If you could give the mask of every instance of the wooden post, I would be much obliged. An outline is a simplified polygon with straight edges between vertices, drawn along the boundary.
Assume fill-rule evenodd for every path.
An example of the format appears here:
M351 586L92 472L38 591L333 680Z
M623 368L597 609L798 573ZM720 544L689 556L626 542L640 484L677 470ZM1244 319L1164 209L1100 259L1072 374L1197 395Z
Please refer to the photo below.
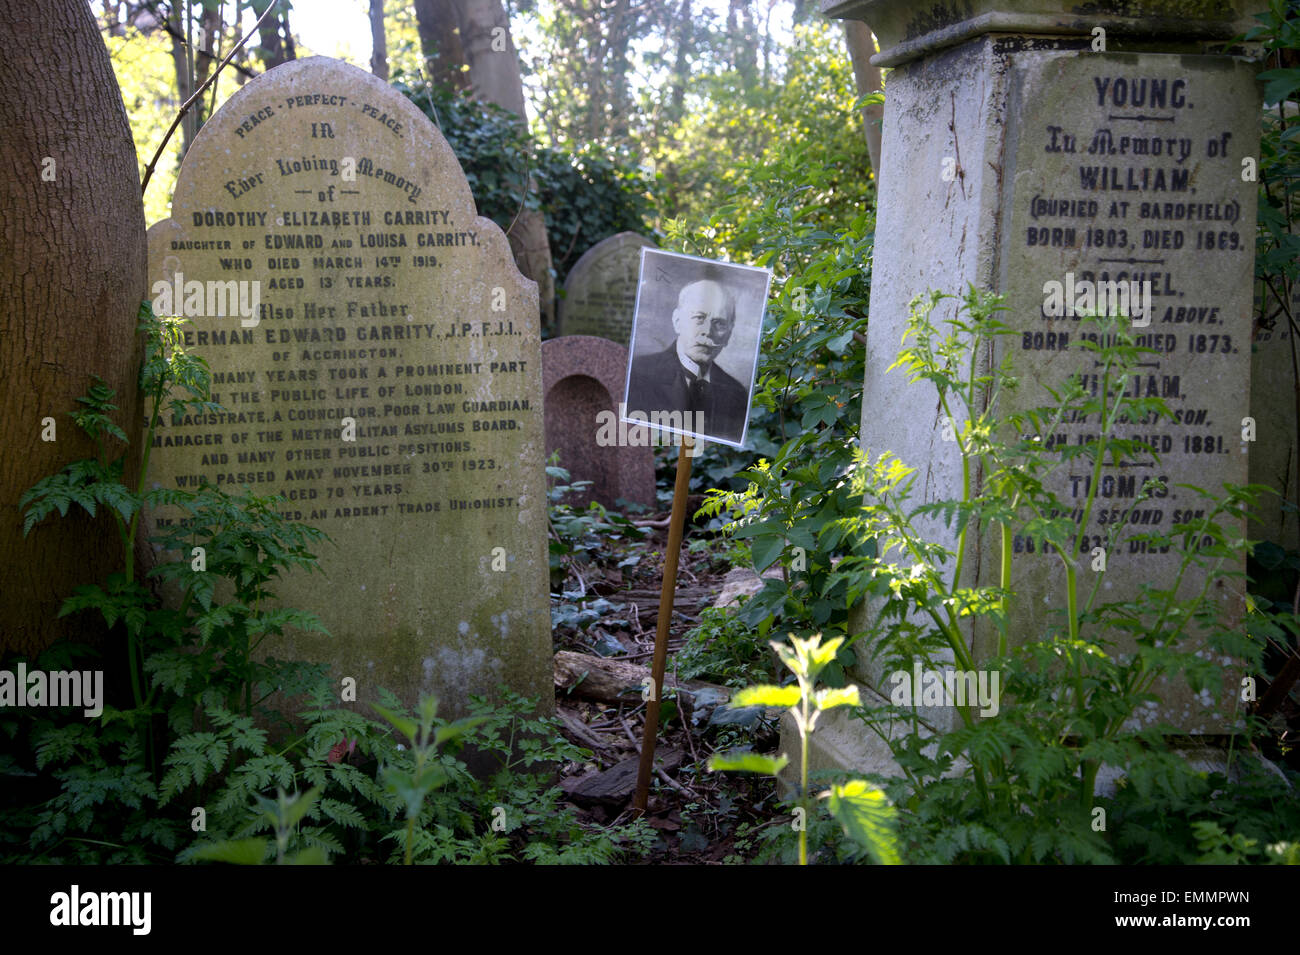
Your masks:
M679 554L683 536L694 441L683 435L678 459L657 625L656 639L651 673L652 695L648 701L633 805L638 815L644 814L647 804L649 780L652 772L657 736L658 720L666 662L668 635L674 599Z

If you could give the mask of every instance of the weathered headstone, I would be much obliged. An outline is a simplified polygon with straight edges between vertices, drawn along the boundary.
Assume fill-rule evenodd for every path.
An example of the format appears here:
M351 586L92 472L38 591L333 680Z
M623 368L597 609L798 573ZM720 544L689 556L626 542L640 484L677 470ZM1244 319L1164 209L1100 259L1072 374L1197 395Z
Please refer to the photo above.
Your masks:
M567 276L559 310L560 335L588 335L606 338L627 347L629 343L635 309L641 248L654 246L653 241L636 233L624 232L605 239L588 249L579 259Z
M1257 155L1258 96L1251 64L1226 56L1191 55L1248 28L1243 3L1202 12L1203 5L1161 2L1126 4L1122 15L1084 14L1062 0L919 6L894 0L826 2L827 14L866 20L881 41L874 65L893 67L886 99L877 234L892 237L875 249L861 444L875 454L888 449L925 474L925 500L961 497L960 455L931 404L922 410L904 374L884 372L895 360L913 296L933 289L959 293L969 283L1006 294L1008 309L1001 317L1019 333L1001 342L993 363L1011 349L1019 408L1047 403L1046 386L1059 387L1084 358L1080 321L1045 315L1045 282L1151 281L1153 309L1142 343L1157 349L1129 392L1162 397L1181 419L1123 428L1123 436L1154 440L1162 452L1159 468L1146 459L1107 470L1087 534L1104 534L1103 522L1128 505L1145 477L1166 477L1170 497L1141 505L1139 531L1167 532L1177 511L1195 505L1171 485L1186 481L1216 491L1223 482L1245 483L1247 458L1240 441L1241 419L1248 414L1251 281L1256 183L1242 181L1242 159ZM1012 639L1030 639L1043 628L1045 606L1064 606L1064 578L1043 554L1014 556ZM1127 551L1108 555L1105 600L1136 596L1138 583L1172 580L1178 555ZM1213 731L1225 725L1205 698L1194 700L1184 691L1167 694L1163 717L1189 731ZM997 533L972 534L963 585L996 584ZM876 759L860 733L838 726L818 743L831 762L870 764ZM1080 500L1087 479L1077 468L1060 468L1054 487L1063 501ZM991 623L977 618L971 632L977 660L990 649ZM1095 27L1104 29L1109 51L1136 45L1169 53L1094 52ZM860 666L857 677L890 695L881 673ZM935 727L952 726L953 709L926 710ZM1214 593L1229 613L1239 612L1241 598L1222 589ZM1070 443L1085 440L1096 421L1070 427ZM952 543L951 532L937 519L928 532ZM911 415L878 414L880 408L916 407ZM951 308L934 312L936 323L951 316Z
M641 446L621 446L601 439L612 430L617 435L618 410L627 370L628 348L596 336L571 335L542 342L542 364L547 458L558 449L560 466L569 471L571 480L590 480L594 484L582 491L571 492L566 501L581 509L594 499L607 507L615 507L618 499L650 506L655 505L654 456L648 442Z
M337 678L354 678L359 702L386 686L408 702L434 691L450 712L461 711L470 693L492 696L501 682L552 707L539 323L536 285L518 274L502 231L477 213L463 173L441 134L405 98L366 72L334 60L314 57L281 66L244 86L204 127L183 161L170 218L150 229L151 280L206 294L172 310L193 318L185 343L211 364L214 396L227 413L166 421L150 461L154 481L191 489L204 477L221 488L287 496L283 512L326 531L338 545L319 548L324 575L295 574L277 585L283 603L318 614L332 637L298 634L266 649L279 657L329 661ZM225 281L231 302L216 311L211 296Z
M1089 53L1017 58L1007 114L1009 143L1003 180L1003 208L1010 216L1002 247L1001 285L1022 336L1013 346L1022 384L1017 406L1048 404L1047 386L1059 387L1080 364L1083 335L1078 318L1043 316L1044 282L1059 280L1066 295L1071 275L1079 282L1151 283L1149 324L1135 328L1137 344L1156 351L1143 357L1125 392L1132 397L1162 399L1175 415L1121 428L1119 435L1151 444L1160 460L1145 452L1102 467L1099 492L1085 534L1084 560L1105 543L1111 524L1126 517L1135 531L1161 533L1205 515L1207 502L1177 484L1193 484L1220 496L1224 485L1247 483L1248 445L1241 440L1243 421L1249 414L1256 182L1243 180L1241 159L1258 155L1257 93L1251 65L1213 57ZM1180 546L1152 547L1134 540L1105 556L1109 599L1137 596L1139 583L1172 584L1186 555ZM1065 606L1065 587L1051 555L1025 553L1019 563L1023 590L1016 621L1031 633L1042 631L1046 606ZM1208 732L1228 725L1212 715L1208 697L1193 700L1185 690L1169 690L1165 718L1189 731ZM1054 488L1065 505L1081 509L1093 477L1083 460L1059 472ZM1075 446L1091 439L1100 423L1090 420L1063 426L1062 435ZM1229 614L1240 613L1242 595L1222 585L1211 592ZM1147 478L1164 480L1167 491L1129 510ZM1083 385L1096 393L1101 381L1094 373ZM1244 536L1244 522L1225 521ZM1204 577L1194 571L1190 578L1199 589Z

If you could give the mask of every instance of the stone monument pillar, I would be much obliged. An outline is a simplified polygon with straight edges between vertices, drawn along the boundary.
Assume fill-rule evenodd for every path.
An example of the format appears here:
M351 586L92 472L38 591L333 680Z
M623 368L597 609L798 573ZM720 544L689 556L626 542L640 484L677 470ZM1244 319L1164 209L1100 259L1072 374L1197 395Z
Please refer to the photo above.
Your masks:
M1240 423L1250 412L1251 296L1257 183L1242 179L1242 159L1258 157L1259 96L1252 61L1218 53L1226 40L1249 29L1256 4L1245 0L1212 4L1158 0L1086 5L1060 0L973 0L961 4L886 0L827 0L825 15L867 21L881 43L873 64L887 68L881 175L861 438L874 457L887 449L920 472L915 489L926 501L961 497L962 473L957 444L945 440L935 395L893 370L913 297L933 289L960 295L969 284L1006 295L1004 322L1016 329L987 356L994 367L1009 353L1021 386L1014 401L1023 408L1047 403L1046 386L1058 386L1081 363L1080 322L1044 314L1044 282L1068 279L1151 282L1152 305L1142 344L1156 349L1133 388L1164 399L1180 419L1132 429L1159 438L1160 461L1103 471L1105 488L1086 533L1103 533L1096 511L1128 507L1145 477L1166 478L1170 499L1146 503L1153 524L1138 531L1169 532L1183 481L1215 491L1225 482L1246 483L1248 458ZM1011 642L1042 633L1046 606L1064 607L1064 577L1039 554L1015 557ZM816 762L881 770L887 757L855 723L831 721L818 730ZM1139 582L1172 579L1180 554L1126 552L1109 555L1106 600L1133 597ZM1165 718L1189 732L1216 732L1224 718L1185 690L1168 694ZM969 536L964 585L997 584L997 530ZM991 625L977 620L970 637L977 661L988 654ZM939 731L956 724L956 710L923 708L922 716ZM1064 502L1084 493L1063 467L1054 489ZM889 696L882 672L860 664L855 678ZM1214 593L1229 613L1240 612L1241 595L1221 588ZM931 316L940 328L956 309L948 299ZM935 538L955 544L953 533L935 522ZM1085 423L1068 429L1071 445L1089 429ZM909 414L881 414L888 408L914 408Z

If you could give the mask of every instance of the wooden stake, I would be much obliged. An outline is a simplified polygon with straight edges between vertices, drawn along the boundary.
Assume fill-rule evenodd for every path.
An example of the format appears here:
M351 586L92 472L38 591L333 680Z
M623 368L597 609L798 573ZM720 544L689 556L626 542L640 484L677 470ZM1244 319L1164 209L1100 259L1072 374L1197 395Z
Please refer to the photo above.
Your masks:
M657 625L656 639L651 673L652 695L648 701L633 806L638 815L644 814L647 804L649 780L652 773L657 735L660 701L662 697L669 630L674 600L679 554L683 536L694 441L683 435L678 459Z

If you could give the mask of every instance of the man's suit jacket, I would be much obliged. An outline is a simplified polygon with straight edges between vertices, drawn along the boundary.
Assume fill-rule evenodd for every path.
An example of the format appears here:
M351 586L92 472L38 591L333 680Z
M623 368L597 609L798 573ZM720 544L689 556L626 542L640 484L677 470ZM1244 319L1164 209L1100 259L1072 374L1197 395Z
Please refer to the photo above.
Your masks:
M714 363L709 374L708 397L702 409L690 408L690 375L681 363L674 345L666 350L633 360L629 386L627 412L639 411L648 415L657 411L704 411L704 433L739 443L743 434L748 412L748 390ZM687 419L686 430L695 430L696 418Z

